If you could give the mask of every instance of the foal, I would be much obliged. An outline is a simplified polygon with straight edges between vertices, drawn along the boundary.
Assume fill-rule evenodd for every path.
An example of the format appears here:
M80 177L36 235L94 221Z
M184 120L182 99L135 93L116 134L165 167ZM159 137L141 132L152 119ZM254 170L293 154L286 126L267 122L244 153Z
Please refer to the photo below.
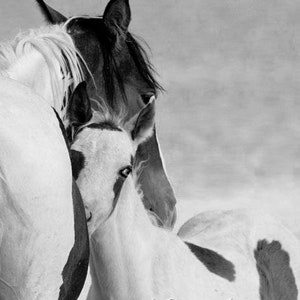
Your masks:
M70 121L78 126L71 150L73 169L87 211L91 250L90 265L92 284L87 299L170 300L218 300L241 299L245 300L274 299L297 300L297 289L293 272L298 277L298 269L291 270L288 254L277 241L269 243L262 238L256 250L249 247L261 232L256 232L257 228L247 221L241 225L242 219L232 214L227 227L228 231L225 239L217 238L229 247L221 249L221 255L211 249L203 248L195 245L200 233L210 227L210 223L204 223L201 230L196 226L199 221L193 219L183 227L179 234L186 239L186 243L178 236L173 233L157 227L152 224L142 203L142 195L135 183L133 164L136 148L151 136L154 122L154 103L153 99L134 117L125 124L120 123L120 118L97 115L92 116L88 97L85 90L81 90L79 94L75 93L70 101ZM284 247L292 241L296 252L296 243L285 231L281 230L286 235ZM216 227L219 223L211 217L211 223L218 232L223 233L222 228ZM236 235L237 229L233 222L238 220L237 226L242 230ZM291 266L296 262L295 256L291 255ZM273 226L268 220L264 220L266 225ZM278 231L279 226L274 226Z
M89 106L89 100L84 92L85 97L84 101L86 105L80 104L80 97L73 96L70 112L70 118L74 124L86 124L78 128L71 151L73 171L85 203L88 213L91 250L90 266L92 281L92 285L89 292L88 299L134 299L138 300L195 299L228 299L232 294L229 281L208 272L205 266L199 262L186 245L175 234L152 225L141 200L142 196L135 184L135 177L132 173L134 156L137 146L151 136L154 122L154 101L150 102L139 114L122 126L111 118L107 119L94 116L90 120L91 112Z

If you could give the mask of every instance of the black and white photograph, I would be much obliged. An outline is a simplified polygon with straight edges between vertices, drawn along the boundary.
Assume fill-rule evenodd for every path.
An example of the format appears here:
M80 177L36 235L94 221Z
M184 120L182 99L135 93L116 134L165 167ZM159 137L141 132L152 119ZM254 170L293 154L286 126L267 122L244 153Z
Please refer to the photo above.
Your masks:
M300 2L295 0L70 0L0 0L0 300L297 300L300 291Z

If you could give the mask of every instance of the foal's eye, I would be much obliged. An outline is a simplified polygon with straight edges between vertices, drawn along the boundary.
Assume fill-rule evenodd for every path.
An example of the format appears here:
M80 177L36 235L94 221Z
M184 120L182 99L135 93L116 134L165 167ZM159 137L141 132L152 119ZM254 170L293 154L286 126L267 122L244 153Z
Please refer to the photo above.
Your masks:
M132 167L130 166L128 166L124 168L119 171L119 175L123 177L123 178L127 178L130 173L132 172Z

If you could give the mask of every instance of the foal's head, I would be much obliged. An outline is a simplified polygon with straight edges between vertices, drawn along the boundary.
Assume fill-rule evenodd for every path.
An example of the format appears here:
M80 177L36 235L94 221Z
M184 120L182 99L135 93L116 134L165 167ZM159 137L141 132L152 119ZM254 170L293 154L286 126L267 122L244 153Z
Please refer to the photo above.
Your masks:
M154 101L153 99L136 115L123 125L121 117L113 116L104 110L103 113L92 113L88 96L85 89L85 85L81 84L76 89L70 101L69 112L69 116L72 123L76 129L71 148L71 156L73 168L73 174L78 184L88 213L87 217L93 219L89 227L91 233L104 221L110 217L117 203L118 197L124 182L131 173L133 166L135 154L137 147L153 134L154 118Z

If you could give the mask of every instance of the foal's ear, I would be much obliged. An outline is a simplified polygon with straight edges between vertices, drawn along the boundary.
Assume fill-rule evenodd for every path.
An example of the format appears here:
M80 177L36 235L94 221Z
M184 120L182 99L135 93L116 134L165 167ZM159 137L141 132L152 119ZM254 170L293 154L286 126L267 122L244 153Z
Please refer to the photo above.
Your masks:
M90 100L87 91L86 84L85 80L79 84L77 86L70 97L67 112L70 122L71 125L75 126L82 125L88 122L92 117L92 112Z
M67 19L67 18L57 11L52 8L48 5L42 0L36 0L37 3L42 13L45 17L48 22L52 24L58 24L63 23L68 20Z
M149 101L147 105L137 114L130 119L125 125L125 129L129 132L136 145L138 145L144 142L153 135L154 122L155 114L155 97L153 96Z
M104 23L106 27L112 35L116 38L119 36L125 36L123 35L127 33L128 28L131 18L131 12L128 0L110 0L110 1L106 7L103 16Z

